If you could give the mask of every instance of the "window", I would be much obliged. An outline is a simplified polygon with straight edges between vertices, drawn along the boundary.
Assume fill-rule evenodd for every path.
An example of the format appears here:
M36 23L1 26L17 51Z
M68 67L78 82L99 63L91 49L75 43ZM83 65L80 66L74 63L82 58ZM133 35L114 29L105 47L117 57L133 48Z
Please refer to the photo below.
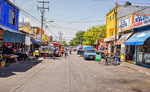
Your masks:
M13 9L9 8L9 24L11 24L15 26L16 24L16 13Z
M110 22L111 20L111 15L110 17Z
M111 19L114 19L114 15L113 13L113 18Z
M1 19L1 0L0 2L0 21Z

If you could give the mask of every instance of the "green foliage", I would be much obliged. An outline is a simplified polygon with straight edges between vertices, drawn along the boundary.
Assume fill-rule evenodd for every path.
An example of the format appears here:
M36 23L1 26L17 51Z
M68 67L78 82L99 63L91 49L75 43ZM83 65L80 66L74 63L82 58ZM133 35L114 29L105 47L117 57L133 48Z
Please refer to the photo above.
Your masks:
M61 44L65 46L69 46L68 45L66 41L62 41Z
M84 42L83 44L86 45L94 45L95 41L98 40L104 39L106 36L106 25L101 25L99 26L94 26L88 29L88 31L84 33L84 37L83 37L85 41Z
M83 36L85 32L83 31L79 31L76 33L76 37L69 42L69 45L72 46L77 46L78 44L82 44L84 40L83 37Z
M78 31L76 34L76 37L69 42L70 47L71 46L75 46L79 44L90 45L94 45L95 41L98 40L104 39L106 36L106 25L100 25L98 26L94 26L88 29L87 32L82 31Z

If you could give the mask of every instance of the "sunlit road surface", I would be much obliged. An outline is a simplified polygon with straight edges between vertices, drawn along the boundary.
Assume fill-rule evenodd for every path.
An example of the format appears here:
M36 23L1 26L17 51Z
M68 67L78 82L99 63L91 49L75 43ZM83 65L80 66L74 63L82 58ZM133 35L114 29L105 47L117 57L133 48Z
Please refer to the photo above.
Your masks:
M118 65L120 66L106 66L102 65L97 62L93 61L87 61L83 60L83 58L79 56L75 53L72 55L68 55L67 59L63 58L58 58L55 60L50 59L46 59L39 63L35 63L35 61L28 61L17 64L10 67L6 69L1 69L0 72L0 92L150 92L150 77L139 72L135 70L125 67Z

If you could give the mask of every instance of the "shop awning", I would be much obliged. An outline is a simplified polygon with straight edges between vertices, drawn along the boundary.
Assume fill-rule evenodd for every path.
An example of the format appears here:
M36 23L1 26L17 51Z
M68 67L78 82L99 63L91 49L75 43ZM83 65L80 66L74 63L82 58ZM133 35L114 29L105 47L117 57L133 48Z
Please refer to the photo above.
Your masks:
M104 39L104 42L114 41L115 40L115 36L112 36L109 38Z
M18 32L14 32L6 30L3 32L3 42L17 43L25 43L25 35Z
M120 39L116 42L116 45L124 44L125 42L133 33L126 33L128 34L123 34Z
M144 32L140 32L136 33L128 39L125 43L125 45L143 45L145 40L149 38L150 36L150 31L142 31Z
M0 25L0 29L1 28L4 30L6 30L10 32L17 33L22 34L24 34L20 32L20 31L12 29L6 26Z
M42 44L34 39L31 39L32 43L37 44L35 45L40 45Z

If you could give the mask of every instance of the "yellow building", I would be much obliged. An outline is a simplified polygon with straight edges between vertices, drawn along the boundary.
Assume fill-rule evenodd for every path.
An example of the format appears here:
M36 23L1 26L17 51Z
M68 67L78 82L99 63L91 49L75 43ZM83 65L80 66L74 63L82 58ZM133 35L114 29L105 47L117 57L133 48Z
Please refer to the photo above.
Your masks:
M118 6L116 7L111 11L107 14L106 19L106 35L107 33L106 38L111 38L109 37L115 36L115 10L117 9L118 12ZM117 16L118 18L118 13ZM118 20L117 21L118 23Z
M43 34L42 36L42 40L44 44L48 44L49 40L46 34Z
M19 23L19 30L25 33L33 35L33 29L31 25L29 24L31 23L26 22L23 22Z
M109 12L106 16L106 39L103 41L108 43L108 49L109 53L114 53L115 43L115 27L116 23L115 18L116 20L115 13L117 11L116 15L117 13L116 17L117 15L117 30L118 28L118 11L119 7L117 6Z
M117 39L118 40L122 35L121 33L120 35L119 25L120 27L119 22L119 20L127 16L127 15L131 15L131 14L136 12L134 11L139 11L138 13L144 13L149 14L150 9L144 9L147 7L143 6L135 6L130 3L131 2L127 2L123 5L117 5L117 4L116 2L116 7L112 9L108 14L107 12L106 19L106 39L104 39L104 43L105 41L108 45L108 49L109 53L114 53L115 51L116 49L116 51L120 48L122 47L120 45L116 45L115 38L115 34ZM117 15L116 13L117 17L117 26L116 30L117 28L116 34L115 31L115 27L116 23L115 18L116 20L115 16L115 12L117 9ZM143 11L140 11L141 10L143 9ZM120 30L123 31L123 29Z

